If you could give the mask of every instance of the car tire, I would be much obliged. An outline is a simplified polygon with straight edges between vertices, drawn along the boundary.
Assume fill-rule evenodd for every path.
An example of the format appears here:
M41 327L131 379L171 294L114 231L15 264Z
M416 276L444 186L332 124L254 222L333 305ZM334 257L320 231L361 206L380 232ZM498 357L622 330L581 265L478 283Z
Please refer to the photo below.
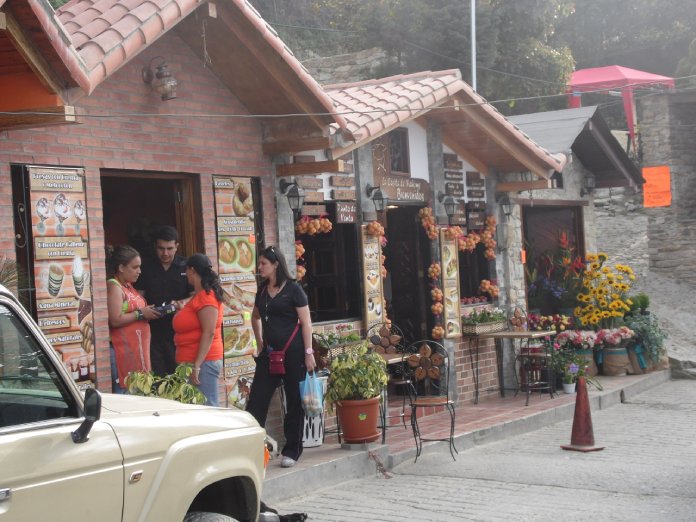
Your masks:
M237 522L237 520L226 515L216 513L204 512L189 512L185 517L183 522Z

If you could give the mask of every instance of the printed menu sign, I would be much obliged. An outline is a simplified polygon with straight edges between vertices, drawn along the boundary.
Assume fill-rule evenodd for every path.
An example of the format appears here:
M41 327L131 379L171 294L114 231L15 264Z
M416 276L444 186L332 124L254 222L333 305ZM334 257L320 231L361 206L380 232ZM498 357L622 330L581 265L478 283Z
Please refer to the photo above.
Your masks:
M251 179L213 176L216 215L219 273L224 295L223 336L224 350L224 372L229 404L244 410L255 366L252 356L256 343L251 326L251 314L257 288L255 275L256 269L256 252L254 214L254 201L251 189Z
M366 225L362 225L361 229L363 264L364 310L364 319L365 331L369 330L372 326L386 321L386 315L381 272L381 250L380 237L367 234Z
M459 286L459 261L458 250L456 240L448 239L444 228L440 233L440 240L442 267L441 271L443 294L443 318L446 338L461 337L460 289Z
M29 167L31 228L34 248L34 276L36 289L37 323L61 357L64 365L82 388L91 387L96 377L93 331L93 313L90 274L87 210L85 202L84 174L82 169L70 168Z

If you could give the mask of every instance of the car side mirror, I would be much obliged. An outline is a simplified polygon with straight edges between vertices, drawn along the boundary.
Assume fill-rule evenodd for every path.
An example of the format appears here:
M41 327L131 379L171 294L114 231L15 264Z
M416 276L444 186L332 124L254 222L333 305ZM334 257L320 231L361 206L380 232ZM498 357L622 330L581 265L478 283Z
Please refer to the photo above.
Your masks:
M78 428L73 432L71 434L73 442L78 443L82 443L88 440L89 433L94 423L100 419L102 399L100 394L95 388L88 388L85 393L84 408L85 419Z

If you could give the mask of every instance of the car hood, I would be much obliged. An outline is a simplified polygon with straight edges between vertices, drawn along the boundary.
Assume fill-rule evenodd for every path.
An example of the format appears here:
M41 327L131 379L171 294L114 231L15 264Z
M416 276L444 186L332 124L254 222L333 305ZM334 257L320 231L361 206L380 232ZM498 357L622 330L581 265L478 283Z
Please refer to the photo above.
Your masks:
M206 406L182 404L172 400L123 395L103 394L101 421L109 424L113 429L121 444L126 458L147 454L160 453L182 439L200 436L211 436L216 433L233 430L253 432L263 432L256 421L250 414L237 409L217 408Z

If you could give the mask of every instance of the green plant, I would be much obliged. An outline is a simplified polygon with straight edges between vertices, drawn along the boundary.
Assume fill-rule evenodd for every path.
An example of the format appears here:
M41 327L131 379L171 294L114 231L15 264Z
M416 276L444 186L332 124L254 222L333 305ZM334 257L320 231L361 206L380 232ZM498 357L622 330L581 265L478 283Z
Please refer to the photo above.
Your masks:
M630 306L631 311L634 312L646 313L649 307L650 299L648 295L644 293L639 293L631 297L632 304Z
M188 404L205 404L206 399L202 392L195 386L187 382L193 370L192 365L187 364L183 364L178 366L173 374L162 377L156 376L151 372L131 372L126 378L125 384L130 394L143 396L165 398Z
M628 327L635 332L635 337L632 339L631 346L635 349L642 347L644 353L655 363L659 361L664 352L664 341L667 335L659 325L658 318L653 314L634 314L625 316L624 321Z
M330 375L327 388L326 399L331 410L335 403L345 400L360 400L369 399L379 396L382 390L387 385L387 372L385 359L374 351L368 350L367 343L363 343L339 355L332 360L330 367Z
M474 309L467 315L462 317L462 324L475 324L492 322L505 321L507 320L507 316L505 312L498 308L492 308L485 306L478 309Z

